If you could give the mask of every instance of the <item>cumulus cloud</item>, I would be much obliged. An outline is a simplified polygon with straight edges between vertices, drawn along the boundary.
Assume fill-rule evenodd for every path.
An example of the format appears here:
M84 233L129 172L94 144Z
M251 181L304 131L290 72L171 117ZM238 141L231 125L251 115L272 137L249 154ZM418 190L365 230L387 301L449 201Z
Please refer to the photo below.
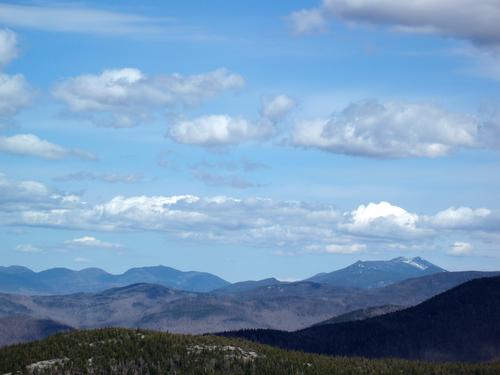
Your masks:
M472 245L470 243L462 242L454 242L451 246L449 251L448 252L449 255L457 256L461 256L470 255L473 249Z
M42 249L31 244L21 244L16 246L16 251L26 253L39 253L43 251Z
M355 210L346 215L347 221L340 226L350 232L365 236L395 238L413 237L426 234L424 230L418 226L419 222L419 217L416 213L411 213L400 207L396 206L384 201L377 203L370 203L366 205L361 205Z
M324 26L321 20L325 18L335 18L350 23L354 23L387 26L395 30L406 32L431 34L465 40L477 45L500 46L500 3L495 0L443 0L437 1L419 0L409 1L387 0L323 0L321 7L293 13L294 23L299 27L302 23L304 33Z
M244 85L244 80L240 75L231 73L225 69L220 69L199 75L183 76L179 74L149 76L137 69L131 68L105 70L99 75L89 74L63 80L56 85L52 91L55 98L65 105L68 111L85 116L98 125L113 127L130 127L149 120L153 112L162 111L180 106L191 106L196 105L225 91L239 88Z
M499 222L499 218L495 216L491 210L484 208L473 209L468 207L452 207L439 212L429 220L434 227L445 229L486 229L491 227L495 228Z
M296 106L296 102L291 98L285 95L279 95L272 98L265 100L262 107L261 112L262 117L272 122L277 122L281 120Z
M38 211L42 212L53 209L55 210L73 208L81 203L79 197L73 194L67 194L61 193L49 188L43 184L37 181L28 180L22 181L13 181L7 178L4 174L0 173L0 217L9 217L13 213L18 214L29 211Z
M328 119L309 120L298 122L293 131L293 141L295 145L316 148L335 153L370 157L387 158L426 157L432 158L446 155L462 147L477 147L484 146L479 142L482 123L475 117L463 114L453 113L433 105L421 104L381 103L374 100L352 103L342 111Z
M19 134L11 136L0 136L0 152L26 156L33 156L52 160L61 159L72 156L91 160L95 160L96 156L90 153L81 150L73 149L67 149L61 146L40 138L33 134Z
M273 134L274 128L266 124L256 124L240 117L232 117L228 115L208 115L189 120L183 120L175 122L170 127L168 136L178 143L189 144L204 146L219 146L232 145L257 140L263 139Z
M136 183L142 181L143 177L143 173L138 172L138 173L121 174L117 173L102 173L86 172L82 171L80 172L72 173L54 178L54 180L59 181L100 181L108 183Z
M65 245L72 247L96 248L109 249L119 249L123 248L123 245L116 243L107 242L103 241L91 236L84 236L84 237L72 239L72 240L65 241Z
M0 121L6 122L7 117L14 115L21 109L29 105L33 96L33 91L22 74L9 75L0 72ZM13 32L9 30L0 30L0 70L18 56L18 46L17 35Z

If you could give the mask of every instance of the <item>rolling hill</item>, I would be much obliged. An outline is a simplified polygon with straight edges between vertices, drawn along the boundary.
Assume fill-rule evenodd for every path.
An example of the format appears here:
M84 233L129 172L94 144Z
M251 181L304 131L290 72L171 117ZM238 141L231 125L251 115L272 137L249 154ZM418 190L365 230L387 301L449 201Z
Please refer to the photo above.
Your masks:
M402 374L425 375L433 374L448 375L492 375L500 373L500 364L471 364L455 363L441 364L395 360L370 360L359 358L337 358L304 353L291 352L241 340L210 336L186 336L140 330L106 329L105 330L83 331L59 334L42 341L8 347L0 349L0 373L57 374L82 374L86 373L101 374L209 374L254 375L258 374L315 375L335 374L340 375L390 375Z

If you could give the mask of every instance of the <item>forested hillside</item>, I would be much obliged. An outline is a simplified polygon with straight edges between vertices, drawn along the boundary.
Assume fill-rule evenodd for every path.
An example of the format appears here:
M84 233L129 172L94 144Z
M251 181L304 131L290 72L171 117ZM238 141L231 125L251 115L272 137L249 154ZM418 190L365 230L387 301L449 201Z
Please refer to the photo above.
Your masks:
M290 352L240 340L209 336L186 336L138 330L112 329L104 329L60 334L38 342L8 347L0 349L0 373L63 374L110 374L228 374L235 375L298 374L380 375L402 374L425 375L471 375L491 375L500 373L500 364L490 364L474 365L457 363L453 364L434 364L396 360L371 360L356 358L336 358L304 353Z

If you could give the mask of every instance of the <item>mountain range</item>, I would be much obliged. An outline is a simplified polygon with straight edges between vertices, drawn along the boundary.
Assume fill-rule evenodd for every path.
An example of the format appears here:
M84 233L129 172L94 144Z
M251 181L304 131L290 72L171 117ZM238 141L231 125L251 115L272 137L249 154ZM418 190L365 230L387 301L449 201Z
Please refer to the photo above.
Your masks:
M263 286L271 286L285 284L273 278L257 281L245 281L232 284L215 275L209 273L192 271L186 272L163 266L133 268L121 274L114 275L98 268L89 268L78 271L62 268L54 268L39 272L35 272L25 267L17 266L0 267L0 292L31 295L43 295L68 294L81 292L90 293L95 293L115 287L121 287L138 283L158 284L170 288L194 292L209 292L214 291L227 294L251 290ZM408 258L400 257L387 261L359 261L349 267L328 273L319 274L305 280L310 282L319 283L340 287L368 289L386 286L407 279L446 271L421 258Z
M498 273L466 272L446 272L407 280L381 288L363 289L347 288L309 282L288 283L261 287L236 293L199 293L183 291L153 284L136 284L95 293L80 293L65 295L32 296L8 294L0 294L0 317L23 315L38 319L51 319L64 325L76 328L118 327L143 328L182 333L203 333L250 328L270 328L290 331L304 328L342 314L361 309L383 305L413 306L433 296L471 279L493 275Z
M270 330L245 330L237 332L225 332L225 336L243 338L287 349L339 356L358 356L371 358L392 357L436 361L491 361L500 359L500 327L498 323L500 316L500 277L491 277L472 280L432 298L414 307L359 321L319 325L293 332Z
M62 268L54 268L39 272L35 272L25 267L16 266L0 267L0 292L34 295L59 294L67 294L81 292L98 292L115 287L119 287L137 283L148 283L161 285L170 288L196 292L208 292L229 285L229 283L221 278L210 273L193 271L185 272L168 267L162 266L135 268L130 269L122 274L114 275L98 268L89 268L78 271Z
M135 268L120 275L112 275L102 270L93 268L77 271L57 268L37 273L23 267L0 267L0 290L17 291L16 293L0 293L0 346L40 338L59 331L111 327L140 328L181 333L199 334L257 328L290 331L305 329L312 326L330 326L334 323L361 320L382 315L414 306L434 296L470 280L499 275L493 272L448 272L420 258L400 258L387 261L358 262L343 269L296 282L283 282L274 278L230 284L214 275L200 272L184 272L163 266Z

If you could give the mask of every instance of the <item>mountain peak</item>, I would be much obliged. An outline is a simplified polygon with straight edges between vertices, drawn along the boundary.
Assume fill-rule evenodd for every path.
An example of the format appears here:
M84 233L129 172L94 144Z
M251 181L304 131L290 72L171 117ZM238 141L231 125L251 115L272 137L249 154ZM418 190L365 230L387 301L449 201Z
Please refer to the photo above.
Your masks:
M307 280L337 286L343 286L359 288L372 288L381 287L407 279L441 272L445 272L445 270L419 257L406 257L402 256L385 261L359 261L343 269L329 273L319 274Z

